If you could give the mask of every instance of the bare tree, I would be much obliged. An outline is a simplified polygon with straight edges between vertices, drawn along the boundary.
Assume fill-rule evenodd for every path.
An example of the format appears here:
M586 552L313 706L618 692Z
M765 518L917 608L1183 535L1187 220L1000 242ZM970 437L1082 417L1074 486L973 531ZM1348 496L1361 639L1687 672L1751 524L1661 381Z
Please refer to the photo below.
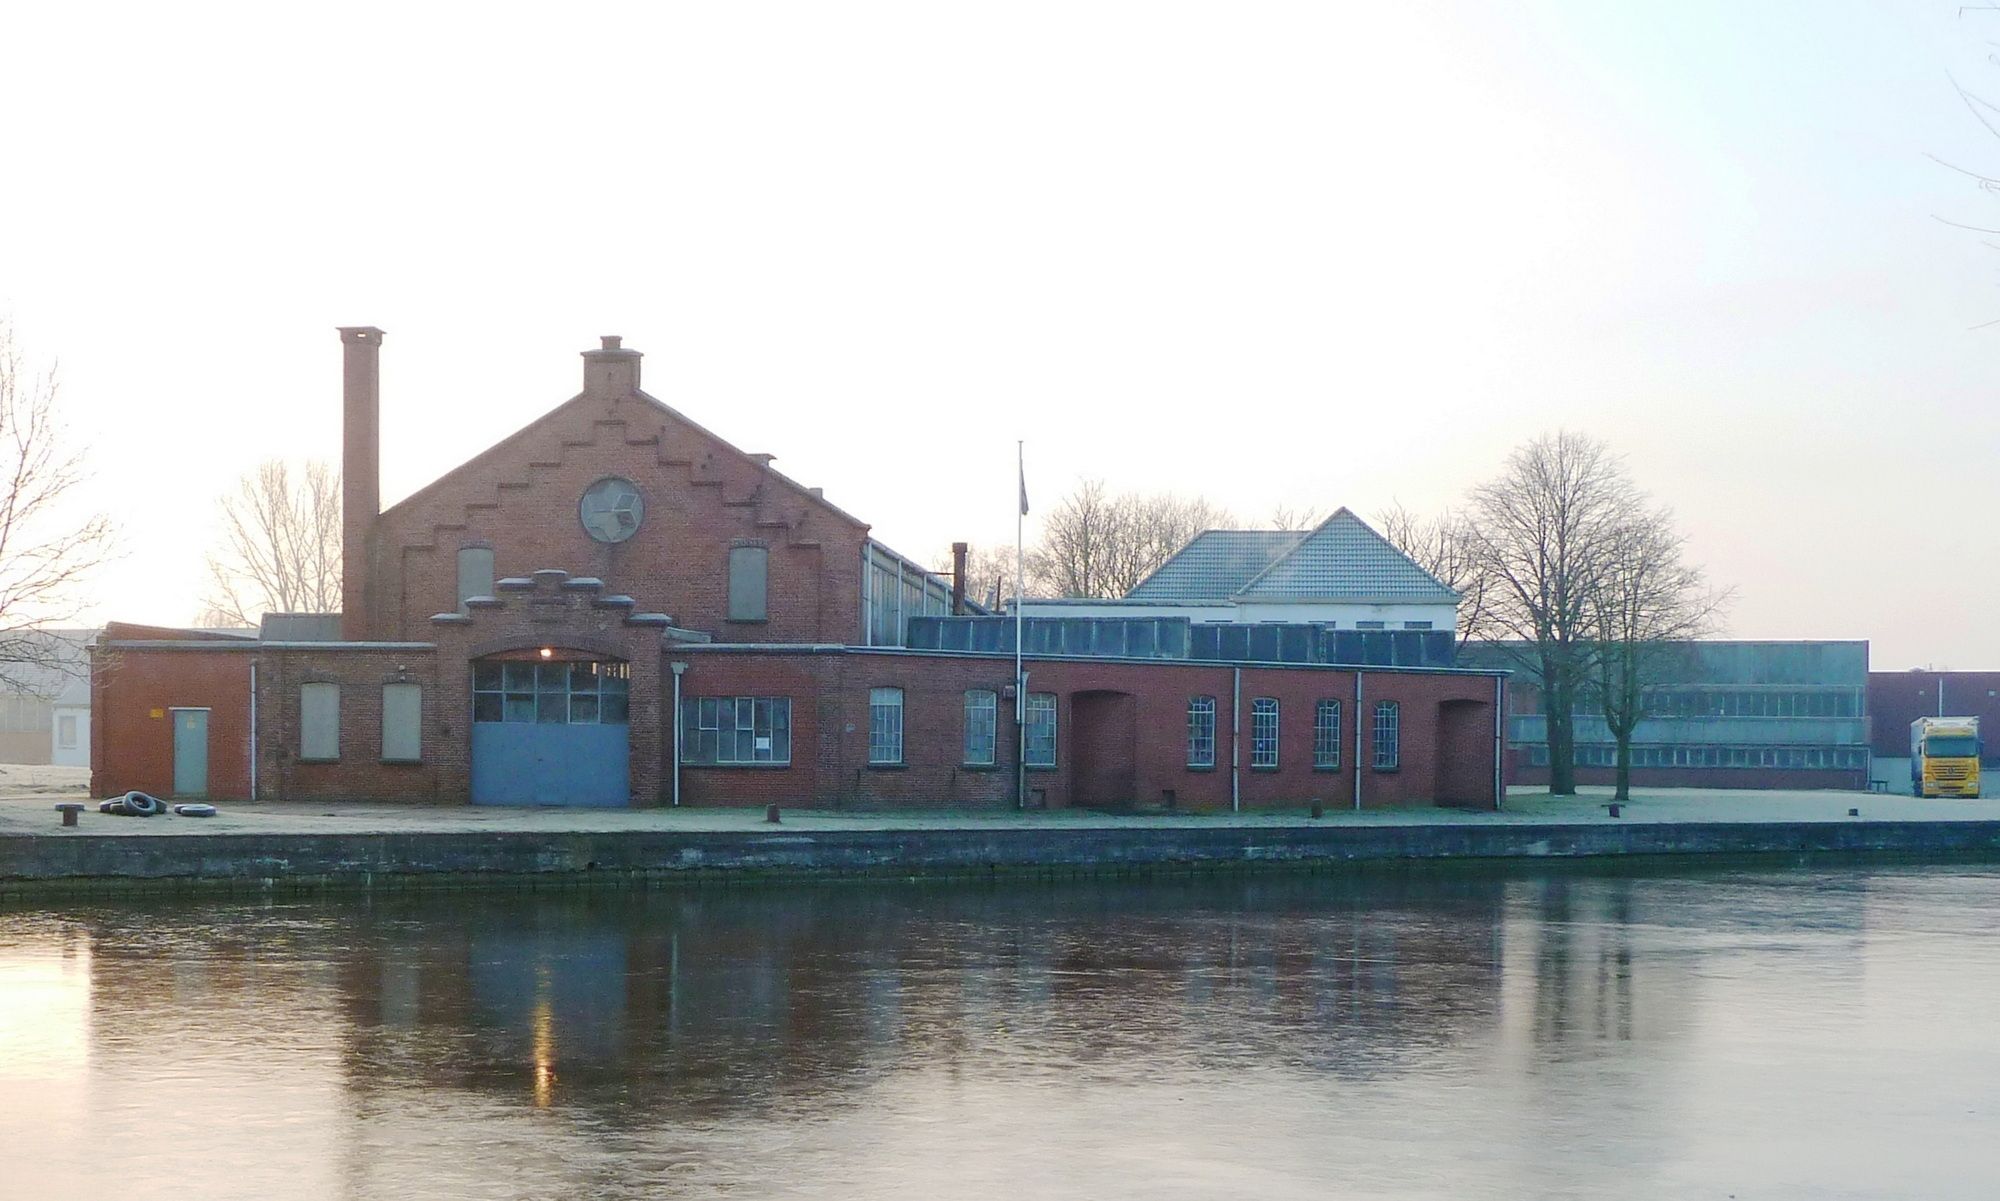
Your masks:
M1475 532L1465 514L1448 509L1429 519L1413 513L1397 502L1378 515L1382 536L1434 578L1461 595L1457 608L1457 646L1462 649L1472 640L1492 638L1491 604L1494 581L1479 550Z
M1126 594L1202 531L1230 523L1229 513L1204 499L1168 495L1112 494L1102 480L1085 479L1056 505L1044 522L1037 550L1040 588L1049 595L1092 598L1117 598Z
M1319 506L1309 503L1294 504L1287 502L1281 502L1273 508L1269 521L1269 528L1282 531L1308 531L1317 527L1328 516Z
M311 461L296 477L285 462L270 459L241 479L235 492L221 498L222 545L207 557L211 588L198 622L205 626L256 626L264 612L336 613L342 606L342 534L340 477L327 463Z
M1619 458L1601 442L1580 434L1559 432L1540 437L1512 451L1500 476L1472 490L1468 530L1473 554L1489 577L1491 627L1519 646L1541 682L1550 764L1550 792L1574 794L1574 711L1596 641L1597 598L1615 568L1641 504Z
M1633 733L1647 714L1648 689L1672 671L1682 642L1709 634L1728 596L1707 588L1701 570L1683 561L1684 542L1667 509L1636 506L1614 536L1607 564L1590 599L1590 620L1596 645L1592 654L1594 688L1616 748L1615 800L1629 800Z
M1117 500L1124 517L1125 538L1114 545L1109 580L1112 596L1124 596L1205 530L1231 525L1233 519L1227 511L1200 497L1184 497L1170 493L1147 496L1126 493Z
M73 492L87 477L83 453L66 445L58 413L59 380L54 366L38 371L28 365L7 322L0 322L0 685L33 693L60 686L60 675L76 672L74 647L46 634L47 627L76 624L83 609L82 586L113 552L113 530L108 516L77 513Z

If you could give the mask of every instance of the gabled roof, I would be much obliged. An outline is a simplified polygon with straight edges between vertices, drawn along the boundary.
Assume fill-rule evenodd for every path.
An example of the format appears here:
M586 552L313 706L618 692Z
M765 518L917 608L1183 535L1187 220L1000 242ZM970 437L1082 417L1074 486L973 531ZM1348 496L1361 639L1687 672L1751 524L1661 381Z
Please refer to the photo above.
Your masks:
M1271 565L1276 557L1290 550L1309 535L1303 531L1246 530L1211 530L1202 532L1127 594L1127 599L1168 602L1222 601L1232 596Z
M493 465L517 456L537 433L550 426L573 418L574 413L600 403L605 399L586 390L544 413L496 443L381 511L384 518L414 508L455 481L474 474L489 472ZM719 450L745 462L754 464L774 481L821 510L866 532L870 525L825 499L823 495L768 466L774 456L743 451L685 414L644 391L636 388L624 394L651 408L658 415L680 423Z
M1340 508L1312 531L1205 531L1128 594L1130 599L1203 603L1353 601L1451 604L1459 595L1432 576L1346 508Z

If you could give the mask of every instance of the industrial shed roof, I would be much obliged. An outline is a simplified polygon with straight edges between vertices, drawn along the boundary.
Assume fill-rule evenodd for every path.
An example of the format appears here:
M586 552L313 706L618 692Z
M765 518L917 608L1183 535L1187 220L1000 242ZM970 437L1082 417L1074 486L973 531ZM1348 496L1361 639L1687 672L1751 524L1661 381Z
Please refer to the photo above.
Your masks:
M1203 532L1128 594L1129 599L1191 603L1365 599L1376 602L1455 603L1459 596L1424 570L1346 508L1339 509L1312 531L1211 530Z

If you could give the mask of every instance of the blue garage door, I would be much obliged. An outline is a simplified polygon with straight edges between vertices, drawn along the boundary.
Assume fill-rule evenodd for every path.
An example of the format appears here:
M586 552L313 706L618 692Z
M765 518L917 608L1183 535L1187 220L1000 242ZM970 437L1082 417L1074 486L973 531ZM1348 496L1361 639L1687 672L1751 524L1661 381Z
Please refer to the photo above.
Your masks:
M629 665L608 660L475 661L472 742L472 799L475 804L510 805L623 806L629 804L629 740L628 707Z

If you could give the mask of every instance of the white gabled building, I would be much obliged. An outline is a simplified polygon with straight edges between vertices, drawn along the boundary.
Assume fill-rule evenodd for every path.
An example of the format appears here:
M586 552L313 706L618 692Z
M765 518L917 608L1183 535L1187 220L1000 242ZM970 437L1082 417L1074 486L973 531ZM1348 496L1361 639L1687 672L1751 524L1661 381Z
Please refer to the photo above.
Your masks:
M1024 614L1035 617L1184 616L1197 623L1309 623L1342 630L1456 630L1457 593L1429 574L1344 506L1311 531L1209 530L1198 535L1123 598L1105 600L1066 598L1024 601Z

